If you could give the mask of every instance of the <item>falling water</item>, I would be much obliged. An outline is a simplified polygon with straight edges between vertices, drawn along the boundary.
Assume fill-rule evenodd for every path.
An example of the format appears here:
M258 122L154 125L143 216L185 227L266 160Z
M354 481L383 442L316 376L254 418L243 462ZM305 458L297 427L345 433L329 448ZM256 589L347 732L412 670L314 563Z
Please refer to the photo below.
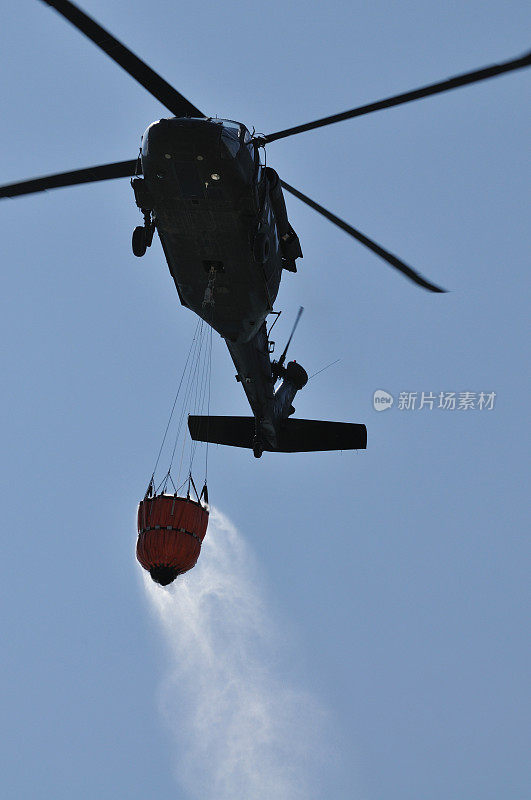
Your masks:
M323 796L319 774L325 759L330 764L331 754L325 745L327 720L324 710L312 695L296 687L297 679L288 679L289 637L274 620L268 606L265 592L260 587L259 574L251 551L238 531L220 512L212 510L209 529L197 567L166 589L156 586L144 572L145 592L162 626L170 651L170 669L160 691L160 704L175 741L175 765L178 780L191 797L207 800L272 800L307 800Z

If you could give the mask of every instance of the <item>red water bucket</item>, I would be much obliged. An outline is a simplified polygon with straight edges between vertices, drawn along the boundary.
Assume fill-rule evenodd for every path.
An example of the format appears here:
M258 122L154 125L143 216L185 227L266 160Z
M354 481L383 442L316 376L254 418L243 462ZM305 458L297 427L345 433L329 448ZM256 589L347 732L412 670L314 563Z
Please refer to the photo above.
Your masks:
M207 529L209 513L207 509L198 502L185 498L164 494L158 496L145 498L141 501L138 511L138 536L136 552L138 561L150 574L154 581L164 586L169 584L179 575L195 567Z

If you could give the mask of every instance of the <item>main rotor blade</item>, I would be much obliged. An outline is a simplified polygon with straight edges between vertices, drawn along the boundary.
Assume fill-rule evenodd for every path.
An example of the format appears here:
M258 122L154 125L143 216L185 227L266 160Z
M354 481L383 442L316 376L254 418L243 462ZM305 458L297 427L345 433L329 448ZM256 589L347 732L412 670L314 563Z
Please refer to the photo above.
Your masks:
M446 292L446 290L430 282L410 267L397 257L382 247L314 201L285 182L281 181L282 187L325 217L382 258L388 263L414 282L420 286L433 292L442 293Z
M292 328L292 330L286 345L282 354L278 362L279 366L283 366L284 361L286 357L288 349L292 339L301 317L305 307L300 306L298 311L296 319Z
M131 176L135 174L137 159L126 161L118 162L57 174L50 175L8 185L0 186L0 198L11 198L21 195L36 193L50 189L86 183Z
M124 45L73 3L68 0L43 0L41 1L54 8L105 52L130 75L135 79L176 116L188 116L201 117L205 115Z
M494 77L503 73L531 66L531 51L522 57L460 75L449 79L379 101L365 105L334 115L323 118L261 137L264 144L310 130L391 107L403 104L429 96L437 94Z

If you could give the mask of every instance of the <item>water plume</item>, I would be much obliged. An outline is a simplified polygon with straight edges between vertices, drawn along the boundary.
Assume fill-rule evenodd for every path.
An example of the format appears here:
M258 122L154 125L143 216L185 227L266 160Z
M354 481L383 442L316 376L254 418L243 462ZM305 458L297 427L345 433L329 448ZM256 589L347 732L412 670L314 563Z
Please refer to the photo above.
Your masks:
M191 797L207 800L271 800L307 800L323 796L319 773L325 760L329 762L332 753L326 751L326 714L314 697L296 686L297 678L290 678L290 636L272 618L253 555L239 532L220 512L212 509L209 529L197 567L166 589L156 586L144 572L145 591L162 626L171 654L171 669L160 690L160 706L176 740L176 777Z

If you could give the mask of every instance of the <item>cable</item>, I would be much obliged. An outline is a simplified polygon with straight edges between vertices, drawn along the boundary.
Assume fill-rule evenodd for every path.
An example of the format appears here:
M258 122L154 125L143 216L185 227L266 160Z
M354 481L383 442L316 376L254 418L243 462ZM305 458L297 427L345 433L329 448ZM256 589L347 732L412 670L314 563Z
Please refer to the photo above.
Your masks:
M178 387L163 437L152 474L153 479L157 469L162 452L173 416L176 405L190 358L201 320L199 320L196 326L196 329L190 346L185 364Z

